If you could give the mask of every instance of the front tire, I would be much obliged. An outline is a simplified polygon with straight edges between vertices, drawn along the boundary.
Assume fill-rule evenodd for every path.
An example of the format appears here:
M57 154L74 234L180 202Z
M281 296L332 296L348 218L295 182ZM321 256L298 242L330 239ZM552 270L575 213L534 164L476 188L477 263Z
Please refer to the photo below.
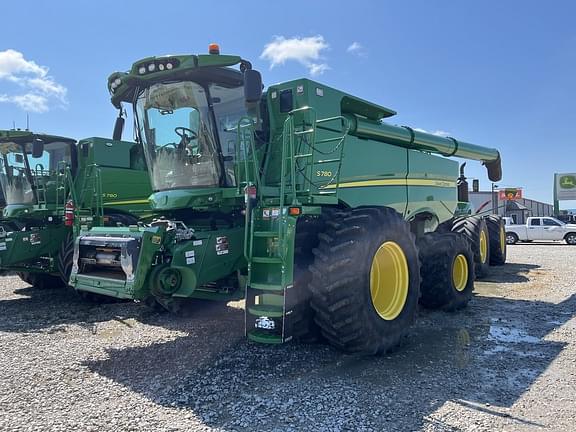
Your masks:
M453 311L466 307L471 298L474 287L474 258L469 242L462 235L455 233L434 233L425 234L419 241L418 245L420 253L421 269L421 290L420 305L430 309L441 309L447 311Z
M314 262L310 267L312 278L310 285L312 293L312 306L316 313L315 319L325 337L331 344L344 351L371 354L383 353L398 345L415 318L419 296L420 280L420 265L414 237L407 222L392 208L359 208L339 212L326 222L327 229L319 237L318 247L314 251Z
M564 239L567 244L570 245L576 245L576 233L568 233L565 237Z

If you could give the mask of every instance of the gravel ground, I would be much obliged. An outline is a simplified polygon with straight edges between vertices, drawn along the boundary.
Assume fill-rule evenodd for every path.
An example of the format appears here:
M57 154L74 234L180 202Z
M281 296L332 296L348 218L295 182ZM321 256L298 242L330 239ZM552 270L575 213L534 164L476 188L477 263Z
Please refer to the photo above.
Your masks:
M206 431L457 431L534 430L573 431L576 426L576 295L576 248L558 244L529 244L509 247L509 265L494 269L490 277L477 285L476 295L466 310L452 314L422 311L407 341L395 352L380 358L360 358L339 353L325 345L290 345L271 347L251 344L243 338L243 312L241 304L216 305L201 302L190 306L185 318L150 312L141 305L126 303L97 306L85 305L67 290L35 290L13 276L0 279L0 431L160 431L183 430Z

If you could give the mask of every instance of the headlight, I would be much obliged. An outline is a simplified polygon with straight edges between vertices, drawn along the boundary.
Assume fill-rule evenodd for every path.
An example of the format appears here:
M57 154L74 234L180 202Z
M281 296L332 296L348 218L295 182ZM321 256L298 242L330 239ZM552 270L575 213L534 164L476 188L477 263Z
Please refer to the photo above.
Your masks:
M169 70L173 69L173 64L169 62L166 64L166 68Z
M140 75L141 74L145 74L146 73L146 69L145 66L141 66L138 71Z
M150 63L148 66L148 70L149 72L153 72L155 69L155 65L154 63Z
M122 82L120 78L118 78L114 81L113 85L114 83L115 86L116 87L120 86Z

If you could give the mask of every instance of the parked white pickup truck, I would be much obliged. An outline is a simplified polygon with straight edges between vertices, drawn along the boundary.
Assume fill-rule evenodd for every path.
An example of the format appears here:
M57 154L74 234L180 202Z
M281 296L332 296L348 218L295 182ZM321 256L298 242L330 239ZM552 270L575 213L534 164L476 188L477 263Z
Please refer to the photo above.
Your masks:
M564 240L567 244L576 245L576 224L566 224L555 218L551 217L528 217L526 225L511 225L507 224L505 227L506 231L506 240L507 244L514 244L518 242L538 240L549 241L555 241Z

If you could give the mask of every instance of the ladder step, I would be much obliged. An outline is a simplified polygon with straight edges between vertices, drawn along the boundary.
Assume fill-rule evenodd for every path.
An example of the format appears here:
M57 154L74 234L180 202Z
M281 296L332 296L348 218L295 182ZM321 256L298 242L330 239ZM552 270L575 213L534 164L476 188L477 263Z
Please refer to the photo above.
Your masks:
M281 292L284 290L283 289L282 285L269 283L255 283L251 282L253 283L249 283L248 287L252 289L267 291Z
M283 317L283 307L278 305L255 305L248 308L248 312L253 315L257 316L278 317Z
M336 162L340 162L342 160L340 159L329 159L325 160L320 160L314 163L317 164L332 163Z
M278 231L254 231L253 235L255 236L253 237L278 237Z
M257 256L251 258L251 261L255 263L268 264L281 264L283 263L283 259L278 257L261 257Z
M305 158L311 157L312 155L312 153L308 153L310 154L299 154L294 156L294 159ZM290 160L289 158L286 160Z
M293 134L297 136L299 135L310 134L314 132L314 131L313 127L312 129L309 129L301 131L295 131Z
M256 330L252 330L247 333L248 338L253 341L261 343L272 344L282 344L282 338L280 335L268 334Z

